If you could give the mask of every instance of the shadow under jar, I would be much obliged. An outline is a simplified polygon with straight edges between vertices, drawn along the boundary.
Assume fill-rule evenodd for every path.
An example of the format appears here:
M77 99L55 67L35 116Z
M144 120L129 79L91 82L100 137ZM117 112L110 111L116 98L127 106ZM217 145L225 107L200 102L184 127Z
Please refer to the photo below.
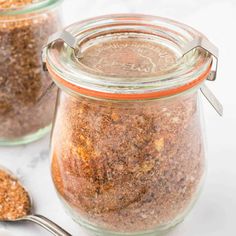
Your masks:
M64 30L64 42L58 40L51 42L45 50L47 67L53 79L60 89L58 96L57 105L51 144L52 161L51 168L53 181L60 197L65 206L76 221L96 235L160 235L182 221L199 195L205 172L205 151L199 103L199 89L210 74L213 61L212 55L202 48L197 48L182 57L183 47L196 38L207 39L192 28L170 20L151 16L137 15L110 15L77 23ZM66 44L75 41L74 46Z
M26 143L34 141L40 138L49 131L53 117L57 90L56 88L47 91L52 83L47 73L43 71L41 59L41 48L46 43L48 36L62 28L59 10L60 0L40 0L36 1L30 0L13 0L11 1L4 1L0 3L0 125L0 145L13 145Z

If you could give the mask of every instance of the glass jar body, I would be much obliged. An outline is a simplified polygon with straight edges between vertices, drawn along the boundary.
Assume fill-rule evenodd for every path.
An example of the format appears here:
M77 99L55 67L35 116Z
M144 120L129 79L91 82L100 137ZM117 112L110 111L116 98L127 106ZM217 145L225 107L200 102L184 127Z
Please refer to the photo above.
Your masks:
M205 151L197 89L184 94L162 99L135 101L122 101L100 100L69 94L63 91L59 92L51 144L52 158L51 172L53 180L59 195L66 207L76 221L97 235L160 235L182 221L199 195L205 171Z
M37 12L33 12L25 14L13 15L0 15L0 96L0 145L13 145L27 143L38 139L47 133L50 129L54 111L56 96L56 88L47 91L52 83L48 74L43 71L41 59L41 51L42 47L46 42L49 36L62 28L61 17L59 6Z

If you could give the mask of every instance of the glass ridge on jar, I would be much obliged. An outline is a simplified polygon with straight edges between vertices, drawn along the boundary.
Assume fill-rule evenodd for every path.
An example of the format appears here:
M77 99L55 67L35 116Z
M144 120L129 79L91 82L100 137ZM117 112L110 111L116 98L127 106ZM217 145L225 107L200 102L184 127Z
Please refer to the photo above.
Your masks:
M41 59L41 48L46 42L49 36L62 28L59 7L61 0L37 0L39 1L26 0L22 1L15 0L11 1L5 1L0 3L0 124L0 145L13 145L27 143L37 140L49 132L53 116L57 89L55 88L47 92L48 88L52 83L47 73L43 71Z
M211 71L213 57L209 53L199 47L182 57L182 48L195 37L204 36L188 26L166 19L152 16L125 14L123 15L111 15L92 19L71 25L65 30L76 37L80 50L79 58L67 44L56 41L46 48L46 60L48 70L59 89L55 119L51 142L51 153L52 159L51 168L53 181L60 198L76 222L97 235L161 235L183 220L199 196L205 173L205 149L199 100L199 89Z

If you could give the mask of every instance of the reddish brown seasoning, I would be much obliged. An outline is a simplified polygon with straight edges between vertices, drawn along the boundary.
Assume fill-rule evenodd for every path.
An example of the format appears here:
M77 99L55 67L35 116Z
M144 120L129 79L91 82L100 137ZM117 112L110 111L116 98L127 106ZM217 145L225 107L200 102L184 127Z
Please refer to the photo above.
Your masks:
M0 220L13 220L24 217L25 216L30 213L31 204L30 201L28 194L18 181L13 177L4 171L0 169Z
M108 230L120 232L132 232L153 230L182 219L183 214L189 209L197 197L204 172L204 151L196 90L188 93L163 99L124 102L101 100L70 94L61 91L52 139L52 176L57 189L62 198L76 216L89 224ZM117 47L114 53L119 52L119 56L109 55L111 65L99 58L103 53L96 48L96 60L89 54L84 54L81 60L86 66L94 62L97 66L88 66L93 70L99 70L100 74L113 72L115 68L120 76L126 72L132 77L132 73L137 74L137 68L143 68L141 62L145 61L147 70L142 71L143 75L152 72L159 73L160 60L150 57L150 52L144 47L131 47L130 52L125 45L126 49ZM126 53L125 62L122 66L122 50ZM159 47L158 56L165 48ZM167 54L173 60L173 55ZM126 56L129 51L132 56Z
M0 0L0 10L5 8L6 9L20 7L30 4L34 2L37 2L37 0L36 1L34 0Z
M50 85L51 81L47 73L42 70L41 55L41 49L49 35L60 29L60 20L56 11L51 10L40 13L34 13L14 16L0 15L0 125L0 140L16 139L37 132L37 131L50 125L53 116L56 93L56 89L50 90L41 100L41 97ZM4 8L13 8L16 6L22 6L34 2L25 0L19 1L5 1L0 4L0 10Z

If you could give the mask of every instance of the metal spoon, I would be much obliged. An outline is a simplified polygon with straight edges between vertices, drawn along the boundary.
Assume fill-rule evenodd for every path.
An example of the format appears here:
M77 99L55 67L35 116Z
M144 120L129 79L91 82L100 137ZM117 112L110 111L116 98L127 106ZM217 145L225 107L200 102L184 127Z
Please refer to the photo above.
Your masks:
M73 236L67 232L58 225L45 217L40 215L34 214L32 212L32 199L30 196L28 191L24 188L28 195L30 200L30 207L31 209L30 214L27 215L13 220L5 219L4 220L0 219L0 222L11 222L11 223L24 221L28 221L33 222L39 225L51 233L56 236ZM0 165L0 170L1 170L13 177L14 179L18 181L18 183L22 185L23 186L19 180L8 170L5 168L1 166Z

